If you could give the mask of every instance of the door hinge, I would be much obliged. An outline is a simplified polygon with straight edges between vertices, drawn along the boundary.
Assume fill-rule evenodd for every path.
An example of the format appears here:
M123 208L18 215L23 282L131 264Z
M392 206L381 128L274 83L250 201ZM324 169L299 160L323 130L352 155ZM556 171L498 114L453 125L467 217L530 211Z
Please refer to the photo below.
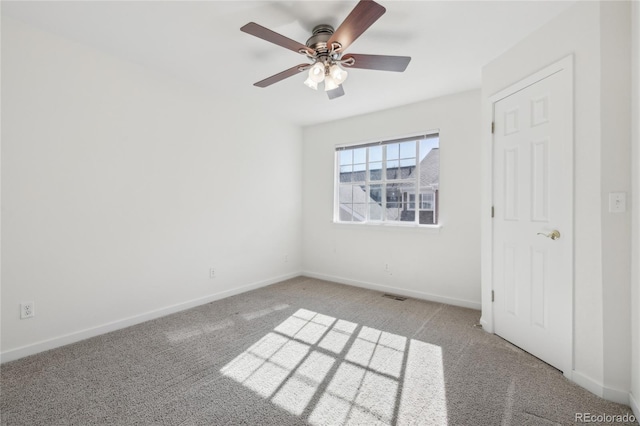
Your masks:
M495 210L493 205L491 208L491 217L493 218L495 214Z
M495 298L495 295L493 289L491 292L491 302L494 302Z
M491 133L494 134L495 130L495 122L492 122L491 125Z

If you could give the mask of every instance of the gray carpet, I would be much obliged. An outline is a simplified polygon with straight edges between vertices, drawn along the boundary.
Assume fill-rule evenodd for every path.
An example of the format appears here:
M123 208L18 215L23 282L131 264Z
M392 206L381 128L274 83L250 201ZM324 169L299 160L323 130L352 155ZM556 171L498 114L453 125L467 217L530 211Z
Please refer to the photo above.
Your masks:
M339 425L343 424L486 425L527 425L574 424L575 413L622 415L630 413L629 407L605 401L568 382L559 372L503 340L474 327L479 320L479 311L417 300L398 301L382 297L382 293L301 277L2 365L0 406L2 425L127 425L131 424L168 425Z

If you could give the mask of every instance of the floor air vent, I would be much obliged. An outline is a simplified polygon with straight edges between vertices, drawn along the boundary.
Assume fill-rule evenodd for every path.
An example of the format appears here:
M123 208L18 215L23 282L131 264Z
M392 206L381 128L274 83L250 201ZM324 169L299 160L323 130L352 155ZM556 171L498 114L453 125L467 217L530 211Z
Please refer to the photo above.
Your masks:
M404 301L408 299L406 297L390 294L383 294L382 298L383 297L399 301Z

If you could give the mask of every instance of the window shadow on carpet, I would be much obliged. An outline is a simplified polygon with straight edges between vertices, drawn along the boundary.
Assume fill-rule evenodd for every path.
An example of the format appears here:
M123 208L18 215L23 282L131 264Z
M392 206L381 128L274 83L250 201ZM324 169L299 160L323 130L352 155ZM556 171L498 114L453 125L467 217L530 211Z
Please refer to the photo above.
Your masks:
M433 423L447 424L447 412L441 347L305 309L300 309L223 367L220 372L254 392L266 400L313 425L422 423L419 419L425 416Z

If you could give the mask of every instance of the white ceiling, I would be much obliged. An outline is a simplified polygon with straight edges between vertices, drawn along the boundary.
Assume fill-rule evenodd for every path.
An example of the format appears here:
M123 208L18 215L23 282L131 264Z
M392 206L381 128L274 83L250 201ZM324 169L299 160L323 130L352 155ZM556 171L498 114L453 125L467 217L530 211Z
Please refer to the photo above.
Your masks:
M388 11L346 50L353 53L411 56L412 60L404 73L352 69L344 85L346 96L330 101L324 92L315 92L303 85L304 75L297 75L266 88L253 87L253 83L305 61L305 57L242 32L238 29L248 22L253 21L304 44L316 24L327 23L337 27L355 5L357 1L254 1L208 1L194 2L180 1L2 2L2 13L91 46L127 60L193 83L223 100L248 103L266 108L301 125L315 124L410 103L481 86L481 67L572 5L573 1L414 1L378 0Z

